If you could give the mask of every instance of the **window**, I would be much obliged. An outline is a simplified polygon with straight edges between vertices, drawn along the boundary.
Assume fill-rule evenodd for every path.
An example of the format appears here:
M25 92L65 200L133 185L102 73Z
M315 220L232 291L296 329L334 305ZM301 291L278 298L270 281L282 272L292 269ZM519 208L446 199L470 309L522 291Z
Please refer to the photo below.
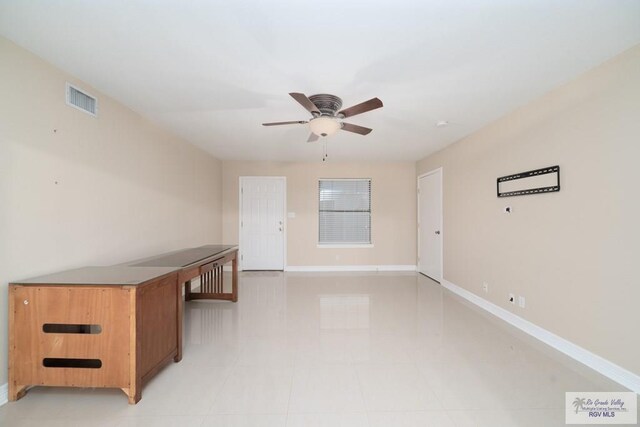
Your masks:
M319 181L319 245L334 245L371 244L371 179L324 179Z

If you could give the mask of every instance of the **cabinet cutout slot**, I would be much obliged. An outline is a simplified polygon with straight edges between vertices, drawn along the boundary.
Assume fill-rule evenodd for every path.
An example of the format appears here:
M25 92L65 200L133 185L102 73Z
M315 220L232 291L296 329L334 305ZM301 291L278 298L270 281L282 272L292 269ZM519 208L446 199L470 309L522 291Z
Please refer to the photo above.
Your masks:
M83 368L98 369L102 367L102 361L99 359L83 359L61 358L43 358L43 366L50 368Z
M73 334L99 334L103 331L100 325L90 324L71 324L49 323L45 323L42 328L44 333L50 333Z

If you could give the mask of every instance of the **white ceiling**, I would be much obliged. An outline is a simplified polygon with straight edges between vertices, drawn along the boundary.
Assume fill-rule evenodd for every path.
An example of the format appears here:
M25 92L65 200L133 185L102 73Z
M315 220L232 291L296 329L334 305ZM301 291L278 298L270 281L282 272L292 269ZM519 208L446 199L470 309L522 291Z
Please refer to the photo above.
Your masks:
M342 97L344 108L376 96L383 100L385 107L347 120L375 130L367 136L341 132L327 140L331 160L416 160L458 139L640 42L640 0L507 0L427 1L423 0L309 1L248 0L244 1L118 0L103 1L41 0L0 0L0 33L163 126L223 159L321 160L322 144L307 144L308 126L261 127L262 122L309 119L309 115L287 92L330 93ZM447 128L435 128L438 119L451 122Z

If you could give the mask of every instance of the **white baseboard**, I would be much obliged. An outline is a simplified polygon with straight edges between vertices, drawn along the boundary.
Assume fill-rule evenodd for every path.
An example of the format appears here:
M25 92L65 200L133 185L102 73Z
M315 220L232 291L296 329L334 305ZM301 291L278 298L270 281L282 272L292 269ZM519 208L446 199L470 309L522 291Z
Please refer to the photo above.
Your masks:
M640 394L640 376L623 368L618 365L591 352L551 332L528 321L519 316L480 297L471 292L443 279L441 284L447 289L471 302L526 333L614 381L635 392Z
M362 272L371 271L375 272L390 271L416 271L416 265L336 265L332 266L287 266L284 271L293 272Z
M0 385L0 407L8 402L8 382L4 384Z
M410 272L416 271L416 265L331 265L327 266L285 266L283 271L290 272L387 272L385 271L394 272L401 272L405 271ZM231 271L231 267L225 266L225 271ZM240 269L239 271L244 271Z

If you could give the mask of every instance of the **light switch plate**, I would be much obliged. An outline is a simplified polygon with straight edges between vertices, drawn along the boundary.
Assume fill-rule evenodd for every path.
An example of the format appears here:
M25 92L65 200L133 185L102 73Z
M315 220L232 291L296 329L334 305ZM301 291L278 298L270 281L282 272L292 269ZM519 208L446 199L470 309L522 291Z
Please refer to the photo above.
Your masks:
M525 308L525 302L526 304L525 297L523 296L519 296L518 299L518 303L519 307L524 308Z

